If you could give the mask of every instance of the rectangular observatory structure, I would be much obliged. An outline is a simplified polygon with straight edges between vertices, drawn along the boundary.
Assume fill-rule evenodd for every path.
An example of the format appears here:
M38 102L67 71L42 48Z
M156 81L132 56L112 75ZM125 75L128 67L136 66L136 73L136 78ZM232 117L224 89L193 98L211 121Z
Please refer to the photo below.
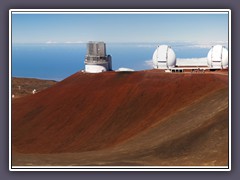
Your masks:
M112 63L111 56L106 54L106 44L103 42L96 42L90 41L87 45L87 52L85 58L85 72L94 73L98 73L112 70Z

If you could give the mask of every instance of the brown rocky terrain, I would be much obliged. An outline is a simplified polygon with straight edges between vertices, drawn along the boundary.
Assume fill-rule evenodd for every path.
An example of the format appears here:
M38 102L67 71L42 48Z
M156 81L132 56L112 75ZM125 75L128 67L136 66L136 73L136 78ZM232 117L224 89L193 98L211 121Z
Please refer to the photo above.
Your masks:
M12 165L39 165L48 166L61 165L66 166L73 165L104 165L117 166L121 165L176 166L228 166L228 125L229 121L228 114L228 74L201 73L197 74L185 73L166 73L155 70L150 71L128 72L109 72L94 74L79 72L71 76L49 88L36 94L12 100Z
M56 81L50 80L44 80L33 78L25 78L13 77L12 80L12 93L14 96L14 98L17 98L25 96L31 94L34 89L36 89L36 92L39 92L43 90L48 88L57 83Z

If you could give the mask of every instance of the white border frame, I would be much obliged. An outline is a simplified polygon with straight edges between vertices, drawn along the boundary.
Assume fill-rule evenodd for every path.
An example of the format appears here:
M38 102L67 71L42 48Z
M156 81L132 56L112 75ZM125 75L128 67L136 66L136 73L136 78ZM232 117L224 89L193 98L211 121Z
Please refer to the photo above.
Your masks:
M9 170L12 171L231 171L231 10L229 9L10 9L9 12ZM91 168L88 166L12 166L11 143L11 114L12 86L11 82L12 74L12 21L11 23L12 14L228 14L228 42L229 64L229 72L228 76L229 84L229 140L229 149L228 166L91 166ZM130 169L123 169L128 168Z

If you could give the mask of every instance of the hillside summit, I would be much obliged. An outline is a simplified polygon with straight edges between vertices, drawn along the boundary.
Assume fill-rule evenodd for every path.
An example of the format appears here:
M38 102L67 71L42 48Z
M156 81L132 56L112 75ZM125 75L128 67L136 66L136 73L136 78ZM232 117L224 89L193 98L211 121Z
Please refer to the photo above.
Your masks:
M48 88L57 83L57 81L51 80L44 80L33 78L28 78L12 77L12 98L16 98L23 97L27 95L34 94L32 93L35 88L36 92L39 92L43 90Z
M228 76L224 74L204 73L165 73L158 70L148 70L150 71L126 72L108 72L96 74L79 72L52 86L38 93L21 98L13 99L12 104L12 151L13 165L42 165L46 166L61 165L103 165L118 166L122 165L177 166L228 166Z

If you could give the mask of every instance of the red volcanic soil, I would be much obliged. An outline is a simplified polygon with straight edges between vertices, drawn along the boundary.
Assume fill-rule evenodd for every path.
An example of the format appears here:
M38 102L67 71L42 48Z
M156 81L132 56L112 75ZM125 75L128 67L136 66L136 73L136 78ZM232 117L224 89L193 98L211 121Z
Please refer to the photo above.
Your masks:
M221 74L203 74L165 73L155 70L150 71L128 72L109 72L94 74L79 72L56 84L36 94L12 100L12 141L13 165L228 165L228 76Z
M39 92L47 88L48 88L57 83L56 81L50 80L42 80L34 78L23 78L13 77L12 80L12 95L14 95L14 98L17 98L25 96L31 94L34 89L37 91L35 92Z

